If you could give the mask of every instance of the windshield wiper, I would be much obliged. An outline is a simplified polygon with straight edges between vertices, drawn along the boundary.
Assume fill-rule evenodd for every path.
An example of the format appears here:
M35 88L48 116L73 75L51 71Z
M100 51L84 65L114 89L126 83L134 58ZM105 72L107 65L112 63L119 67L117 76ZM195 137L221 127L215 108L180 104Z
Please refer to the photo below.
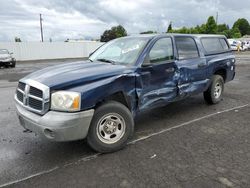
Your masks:
M115 61L110 60L102 58L101 59L97 59L97 61L105 62L108 63L115 64Z

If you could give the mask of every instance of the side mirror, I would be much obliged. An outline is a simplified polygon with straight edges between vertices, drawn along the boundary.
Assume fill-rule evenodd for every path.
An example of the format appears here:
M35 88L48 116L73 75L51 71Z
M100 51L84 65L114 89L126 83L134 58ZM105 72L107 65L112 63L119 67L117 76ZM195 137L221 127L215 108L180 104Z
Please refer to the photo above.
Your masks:
M149 55L147 55L144 60L143 65L142 63L142 67L149 67L153 65L151 64Z
M10 55L13 55L13 52L11 52Z

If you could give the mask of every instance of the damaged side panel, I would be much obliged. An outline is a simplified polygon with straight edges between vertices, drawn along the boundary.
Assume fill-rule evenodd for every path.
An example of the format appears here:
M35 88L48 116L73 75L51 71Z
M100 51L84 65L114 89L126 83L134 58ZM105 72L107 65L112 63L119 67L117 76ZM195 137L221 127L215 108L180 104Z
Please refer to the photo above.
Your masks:
M205 58L197 58L197 59L177 61L170 63L160 65L156 65L151 67L145 68L141 68L136 77L136 93L138 97L138 103L139 111L143 111L144 109L153 108L166 105L171 102L182 99L191 95L205 91L209 85L210 79L207 78L207 66ZM198 67L200 63L204 65L202 67Z
M166 105L167 103L171 102L177 97L178 93L178 89L177 85L179 74L174 62L170 62L172 63L168 63L157 65L156 65L149 67L139 68L136 77L136 92L138 99L138 105L139 111L142 111L146 109L153 108Z
M102 102L106 98L111 96L114 94L118 93L122 93L124 96L129 108L131 111L133 115L135 115L137 102L136 101L135 80L135 74L133 73L125 73L125 74L114 76L87 84L72 88L70 90L78 91L80 92L84 91L82 94L82 108L87 109L94 108L98 103Z
M207 63L205 58L194 58L196 59L182 60L177 62L178 69L180 77L179 76L178 85L180 98L190 96L190 95L202 92L206 90L208 85L209 85L209 80L207 74Z

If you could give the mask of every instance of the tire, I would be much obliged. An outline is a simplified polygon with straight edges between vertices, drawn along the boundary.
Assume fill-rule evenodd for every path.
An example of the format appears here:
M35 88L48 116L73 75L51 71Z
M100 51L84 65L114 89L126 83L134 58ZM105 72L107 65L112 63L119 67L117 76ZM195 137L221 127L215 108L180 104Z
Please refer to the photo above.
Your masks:
M13 61L11 67L11 68L15 68L16 64L16 61Z
M87 142L90 147L96 151L102 153L108 153L116 151L121 149L126 146L126 144L133 134L134 130L134 121L131 113L127 107L120 103L115 101L109 101L97 108L94 114L88 133L87 138Z
M209 104L215 104L219 103L222 99L222 97L224 89L224 79L219 75L215 75L212 77L212 81L211 84L208 89L203 93L205 101Z

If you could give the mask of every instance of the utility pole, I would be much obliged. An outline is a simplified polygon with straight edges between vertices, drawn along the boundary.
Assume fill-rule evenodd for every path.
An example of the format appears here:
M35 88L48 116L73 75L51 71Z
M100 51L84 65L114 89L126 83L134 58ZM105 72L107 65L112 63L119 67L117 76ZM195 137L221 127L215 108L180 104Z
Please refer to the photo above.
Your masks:
M40 14L40 24L41 38L42 43L43 41L43 29L42 20L43 22L42 18L42 14Z
M218 12L216 12L216 25L218 25L218 16L219 16Z

